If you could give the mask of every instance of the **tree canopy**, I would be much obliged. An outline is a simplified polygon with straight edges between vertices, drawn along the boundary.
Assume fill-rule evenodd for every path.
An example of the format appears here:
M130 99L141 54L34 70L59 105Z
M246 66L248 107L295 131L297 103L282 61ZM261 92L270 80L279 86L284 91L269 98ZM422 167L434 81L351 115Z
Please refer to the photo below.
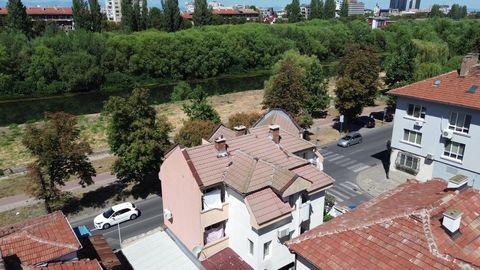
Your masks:
M207 100L207 95L203 89L198 85L188 97L192 100L183 104L182 108L183 110L191 120L199 120L210 121L216 124L220 124L220 116L213 107Z
M6 17L6 24L8 28L12 30L21 32L27 36L30 36L32 32L32 26L31 19L27 16L26 9L21 0L8 0L7 5L8 13Z
M193 22L195 26L201 26L208 25L212 23L212 14L210 8L209 8L206 0L195 0L194 2L195 10L194 8L193 18Z
M178 31L181 27L182 23L182 19L180 14L180 10L178 4L178 0L161 0L163 11L164 25L163 23L164 29L165 31L169 32L173 32Z
M301 15L300 4L299 0L292 0L291 4L288 5L286 9L287 14L288 18L288 22L292 23L299 22L301 19Z
M189 147L201 145L202 139L206 139L212 132L217 125L211 121L207 120L191 119L190 120L184 121L183 125L179 131L175 136L174 141L179 144Z
M328 19L330 19L335 18L336 12L336 5L335 0L325 0L323 16L323 18Z
M107 131L108 141L111 150L118 158L113 165L112 171L116 174L118 179L125 182L141 182L145 180L146 176L158 173L162 160L164 154L170 144L168 135L172 127L164 116L157 117L155 110L148 104L149 100L149 91L145 89L135 89L128 98L118 97L111 97L105 105L103 113L108 117L108 127Z
M310 19L320 19L322 18L323 10L323 1L321 0L311 0L310 7L311 11L310 12Z
M76 118L72 115L61 112L46 114L45 122L37 125L28 124L22 141L25 146L36 159L34 163L29 166L30 182L26 191L38 199L44 199L46 210L52 212L54 203L59 201L61 193L59 186L64 186L71 176L75 175L79 178L79 182L82 186L93 184L92 176L95 176L95 171L88 159L87 154L91 153L91 149L88 143L80 139L80 131L76 124Z
M348 15L349 5L349 0L343 0L341 5L340 12L340 17L348 17L349 13Z

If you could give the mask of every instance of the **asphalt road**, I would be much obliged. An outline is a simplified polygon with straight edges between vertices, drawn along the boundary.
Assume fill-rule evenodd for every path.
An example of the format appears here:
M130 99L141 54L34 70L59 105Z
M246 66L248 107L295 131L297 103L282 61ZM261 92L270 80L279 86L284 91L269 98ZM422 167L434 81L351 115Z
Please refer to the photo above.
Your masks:
M136 202L135 203L136 207L141 211L141 215L136 220L124 222L120 224L120 234L122 241L139 235L159 227L163 224L163 206L161 197L153 194L150 198ZM106 230L95 230L93 224L93 220L96 215L92 215L71 223L72 227L76 227L82 225L86 225L94 235L104 234L103 235L112 249L121 249L119 239L118 226L114 226Z
M337 202L347 206L353 207L371 199L370 195L362 191L356 182L357 175L362 171L367 169L377 164L382 164L382 160L386 155L386 142L391 139L392 129L392 124L386 126L369 129L363 129L359 131L363 136L363 141L362 143L345 148L337 146L335 142L325 145L320 147L320 152L324 157L324 171L335 179L334 186L326 192L336 197Z

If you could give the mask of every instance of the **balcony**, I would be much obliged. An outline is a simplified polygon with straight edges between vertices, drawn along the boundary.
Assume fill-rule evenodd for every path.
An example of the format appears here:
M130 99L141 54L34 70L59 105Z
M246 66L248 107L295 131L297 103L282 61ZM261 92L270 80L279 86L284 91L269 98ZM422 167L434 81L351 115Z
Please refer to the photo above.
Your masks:
M300 206L299 212L300 210L300 222L302 222L308 220L309 220L310 216L310 210L311 206L309 201Z
M228 247L229 243L229 237L227 236L225 236L220 239L213 243L212 243L205 245L202 253L205 253L202 255L209 257Z
M216 208L212 208L207 210L203 210L201 213L201 223L203 227L206 227L211 225L228 219L229 208L229 204L227 203L222 203L222 208L220 209Z

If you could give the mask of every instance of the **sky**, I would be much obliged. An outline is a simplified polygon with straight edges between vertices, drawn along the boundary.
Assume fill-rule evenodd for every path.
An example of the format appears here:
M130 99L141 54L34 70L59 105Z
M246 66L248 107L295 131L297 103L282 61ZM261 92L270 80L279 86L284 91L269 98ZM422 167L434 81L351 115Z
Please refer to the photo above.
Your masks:
M227 6L235 4L249 4L258 6L263 7L283 7L287 4L291 2L291 0L220 0L220 2ZM421 0L421 8L426 8L430 7L433 3L451 5L455 3L463 5L467 5L469 9L474 10L480 10L480 0ZM22 0L26 6L34 6L38 5L43 6L50 6L54 5L59 6L71 6L71 0ZM382 8L388 8L390 0L363 0L367 8L373 9L373 8L377 2ZM160 6L160 0L148 0L149 6ZM5 6L7 1L8 0L0 0L0 6ZM184 7L184 3L188 0L179 0L180 5ZM310 0L301 0L302 3L310 3ZM99 1L103 3L104 0Z

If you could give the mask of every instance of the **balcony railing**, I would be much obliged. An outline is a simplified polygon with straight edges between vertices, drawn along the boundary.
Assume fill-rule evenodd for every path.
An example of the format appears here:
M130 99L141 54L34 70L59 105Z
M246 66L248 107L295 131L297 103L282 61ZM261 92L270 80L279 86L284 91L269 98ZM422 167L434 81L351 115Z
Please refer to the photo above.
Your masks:
M224 202L221 209L214 208L206 210L201 211L201 223L203 227L206 227L211 225L228 219L229 204Z

